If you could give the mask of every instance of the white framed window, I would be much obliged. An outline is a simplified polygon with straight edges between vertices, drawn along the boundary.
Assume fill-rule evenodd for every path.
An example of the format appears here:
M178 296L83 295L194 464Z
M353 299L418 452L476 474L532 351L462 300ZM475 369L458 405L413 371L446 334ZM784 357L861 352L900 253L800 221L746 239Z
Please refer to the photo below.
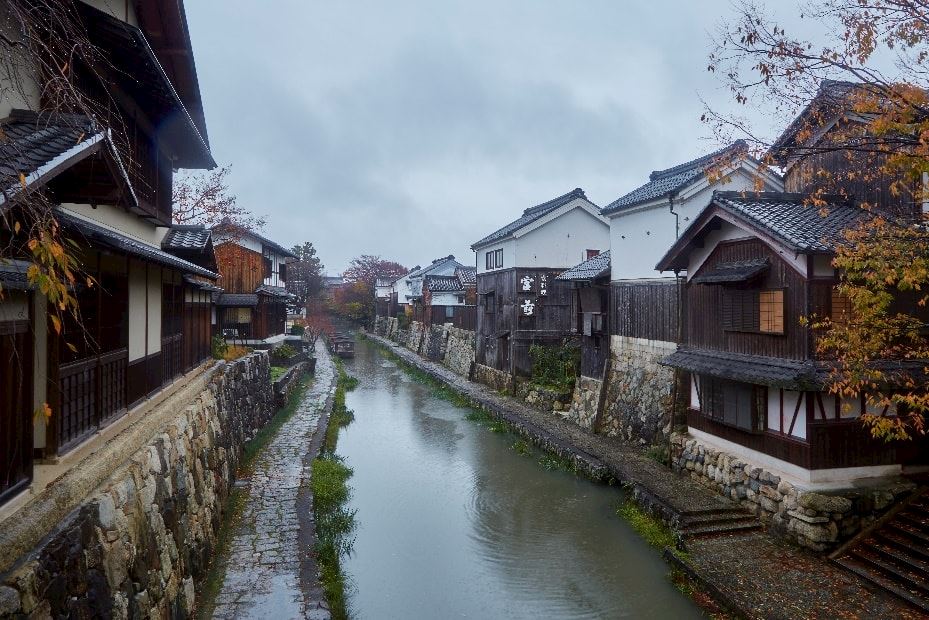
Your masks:
M503 267L503 250L501 249L492 250L485 253L485 265L487 270L496 269Z

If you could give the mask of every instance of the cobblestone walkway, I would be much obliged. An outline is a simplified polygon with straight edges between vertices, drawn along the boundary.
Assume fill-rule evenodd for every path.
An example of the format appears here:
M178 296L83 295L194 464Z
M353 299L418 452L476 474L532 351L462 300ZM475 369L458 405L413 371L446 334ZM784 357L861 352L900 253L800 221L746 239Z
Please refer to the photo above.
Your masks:
M315 578L315 563L311 558L312 542L311 504L307 498L312 459L320 443L313 438L335 390L335 368L321 341L316 348L317 363L313 383L292 417L257 458L252 476L248 479L249 497L233 534L223 585L215 603L213 617L222 619L241 618L307 618L322 620L330 618Z
M745 617L754 619L837 618L895 618L905 619L925 617L892 595L879 591L824 557L784 543L761 531L735 536L726 536L689 541L686 567ZM713 507L723 500L647 457L641 449L617 439L592 434L569 422L537 410L454 373L440 364L423 359L411 351L377 335L366 334L372 339L388 347L399 356L505 420L532 431L532 435L553 438L547 443L568 444L589 461L602 464L621 482L635 483L676 511Z

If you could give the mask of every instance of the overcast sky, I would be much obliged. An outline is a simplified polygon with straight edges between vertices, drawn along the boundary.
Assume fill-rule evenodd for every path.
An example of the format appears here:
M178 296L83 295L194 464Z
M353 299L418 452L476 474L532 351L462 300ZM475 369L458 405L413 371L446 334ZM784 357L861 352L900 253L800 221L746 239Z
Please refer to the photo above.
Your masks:
M711 31L732 12L728 1L492 1L440 2L434 1L189 0L186 4L212 149L217 162L232 165L231 186L241 205L269 218L265 234L286 246L312 240L330 273L339 273L356 254L378 254L411 267L451 253L466 265L475 262L469 244L519 216L524 209L580 186L601 207L647 180L650 170L672 166L718 147L700 121L702 97L720 107L729 106L728 95L706 70Z

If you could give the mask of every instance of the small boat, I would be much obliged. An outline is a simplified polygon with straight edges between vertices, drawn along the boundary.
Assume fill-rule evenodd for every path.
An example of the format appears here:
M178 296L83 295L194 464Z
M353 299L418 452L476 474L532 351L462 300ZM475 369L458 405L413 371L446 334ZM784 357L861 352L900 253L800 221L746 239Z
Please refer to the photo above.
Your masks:
M329 351L333 354L341 358L354 358L354 352L355 342L354 338L351 334L339 333L328 335L327 339Z

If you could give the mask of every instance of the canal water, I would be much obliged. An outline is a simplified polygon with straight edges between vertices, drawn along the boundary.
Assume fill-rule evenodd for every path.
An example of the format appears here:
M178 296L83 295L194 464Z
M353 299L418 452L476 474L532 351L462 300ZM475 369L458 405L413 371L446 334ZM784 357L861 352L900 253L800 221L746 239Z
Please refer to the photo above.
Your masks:
M337 451L353 469L351 508L356 509L358 523L353 553L342 563L351 587L350 608L353 619L531 618L535 620L587 618L700 618L703 614L668 580L668 564L614 513L622 497L616 488L598 485L560 470L550 471L539 465L540 451L525 457L512 448L515 436L495 433L464 417L469 411L436 397L428 387L413 380L369 342L360 341L353 360L346 360L346 369L361 380L356 390L348 394L347 404L355 413L355 422L341 431Z

